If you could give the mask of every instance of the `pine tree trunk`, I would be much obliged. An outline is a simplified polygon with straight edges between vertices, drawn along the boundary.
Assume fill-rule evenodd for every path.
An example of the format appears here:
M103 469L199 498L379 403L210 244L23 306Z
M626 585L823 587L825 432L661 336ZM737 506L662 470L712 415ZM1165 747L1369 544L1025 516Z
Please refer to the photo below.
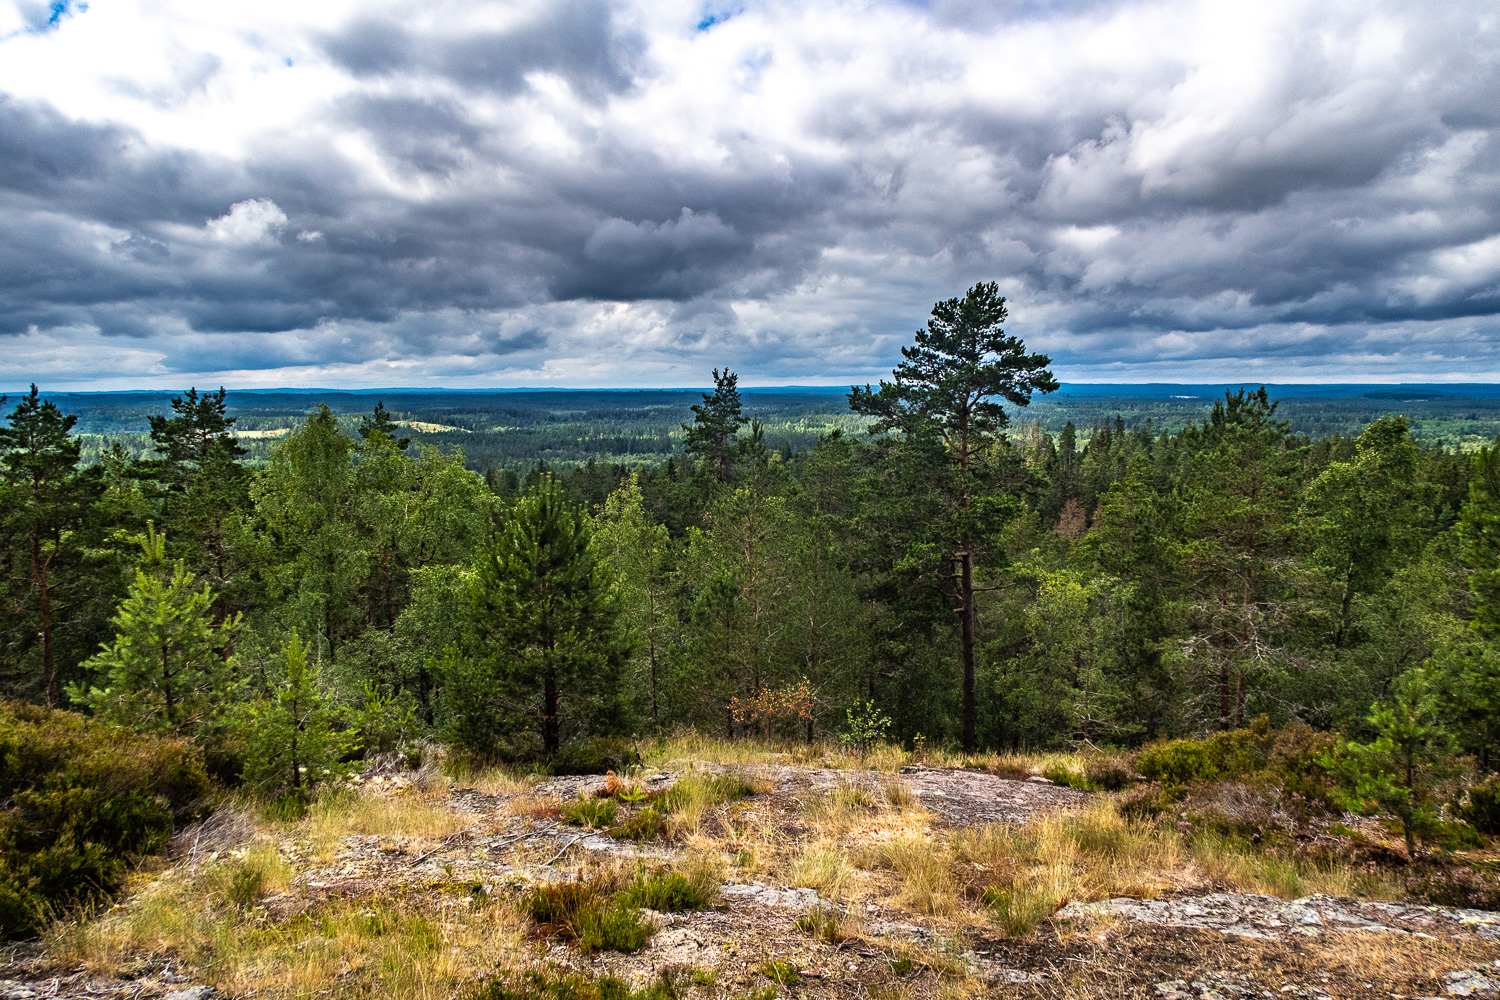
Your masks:
M33 579L39 593L40 628L43 650L43 664L42 685L45 704L48 709L55 707L55 657L53 645L54 624L51 601L49 568L46 560L41 559L40 544L40 528L34 525L31 534L31 567Z
M555 666L550 665L546 669L544 681L543 732L545 752L550 755L557 753L560 744L559 735L558 703L559 693Z
M975 684L975 661L976 627L974 608L973 563L972 551L966 547L960 554L960 608L962 640L962 740L965 753L973 753L976 748L977 710Z

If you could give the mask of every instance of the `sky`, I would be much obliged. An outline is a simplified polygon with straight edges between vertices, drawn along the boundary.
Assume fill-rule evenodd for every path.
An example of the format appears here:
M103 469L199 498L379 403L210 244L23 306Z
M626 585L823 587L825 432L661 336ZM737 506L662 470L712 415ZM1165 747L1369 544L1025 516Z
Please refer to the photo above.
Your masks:
M71 389L291 386L703 386L712 367L732 366L746 385L850 383L886 375L935 302L994 279L1011 304L1007 330L1050 356L1059 379L1077 382L1500 381L1500 4L1377 0L861 2L482 0L0 0L0 385Z

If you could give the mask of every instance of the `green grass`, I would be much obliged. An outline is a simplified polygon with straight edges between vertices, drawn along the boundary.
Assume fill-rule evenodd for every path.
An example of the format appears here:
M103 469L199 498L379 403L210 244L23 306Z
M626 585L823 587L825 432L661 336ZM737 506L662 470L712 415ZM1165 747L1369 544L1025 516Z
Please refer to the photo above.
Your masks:
M595 799L582 798L562 806L561 819L571 825L598 828L613 826L617 815L617 807L614 799Z

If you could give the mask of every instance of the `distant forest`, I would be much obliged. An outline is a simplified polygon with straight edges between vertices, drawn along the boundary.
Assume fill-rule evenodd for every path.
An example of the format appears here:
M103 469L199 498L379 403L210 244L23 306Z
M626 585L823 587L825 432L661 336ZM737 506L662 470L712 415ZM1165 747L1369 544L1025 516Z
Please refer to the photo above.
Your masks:
M406 437L447 450L461 449L471 470L506 469L523 475L540 460L562 472L590 462L623 464L632 468L656 465L681 452L683 430L700 395L693 390L511 390L487 392L310 390L234 392L226 400L249 465L266 463L279 434L289 433L320 405L327 405L349 435L379 400ZM1500 436L1500 385L1381 386L1293 385L1267 387L1293 433L1319 439L1334 436L1355 437L1373 420L1398 413L1407 416L1414 440L1470 452ZM1081 447L1098 428L1176 432L1205 418L1225 392L1259 385L1062 385L1057 392L1039 397L1014 414L1006 435L1016 439L1042 430L1056 437L1071 422ZM770 449L810 450L828 432L861 433L869 422L848 409L846 388L741 389L745 415L759 421ZM80 417L75 432L83 444L82 461L91 465L117 444L134 460L156 455L147 419L168 409L173 392L116 393L43 393L62 410Z
M841 731L972 749L1124 745L1269 721L1372 737L1384 730L1371 706L1406 704L1488 768L1500 737L1500 451L1469 446L1495 432L1499 400L1484 391L1334 388L1281 401L1264 388L1220 390L1213 399L1157 386L1125 399L1082 388L1060 391L1043 358L1000 329L1005 309L989 285L939 305L889 382L848 392L740 391L734 373L715 371L712 392L530 392L470 394L224 394L21 397L0 429L0 693L199 742L218 777L300 786L324 764L434 739L482 759L538 760L606 739L684 728L809 740Z

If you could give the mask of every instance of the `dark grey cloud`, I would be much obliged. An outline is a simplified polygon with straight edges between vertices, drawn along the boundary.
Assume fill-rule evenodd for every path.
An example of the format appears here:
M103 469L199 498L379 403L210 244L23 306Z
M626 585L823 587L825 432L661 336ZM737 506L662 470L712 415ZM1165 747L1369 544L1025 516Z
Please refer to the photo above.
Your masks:
M322 38L323 48L335 61L359 77L373 78L433 75L465 87L510 94L525 89L527 74L540 71L559 74L582 92L595 98L630 87L643 42L631 32L616 30L614 12L603 0L553 0L535 7L515 25L502 29L473 31L456 36L439 31L417 32L400 18L361 17Z

